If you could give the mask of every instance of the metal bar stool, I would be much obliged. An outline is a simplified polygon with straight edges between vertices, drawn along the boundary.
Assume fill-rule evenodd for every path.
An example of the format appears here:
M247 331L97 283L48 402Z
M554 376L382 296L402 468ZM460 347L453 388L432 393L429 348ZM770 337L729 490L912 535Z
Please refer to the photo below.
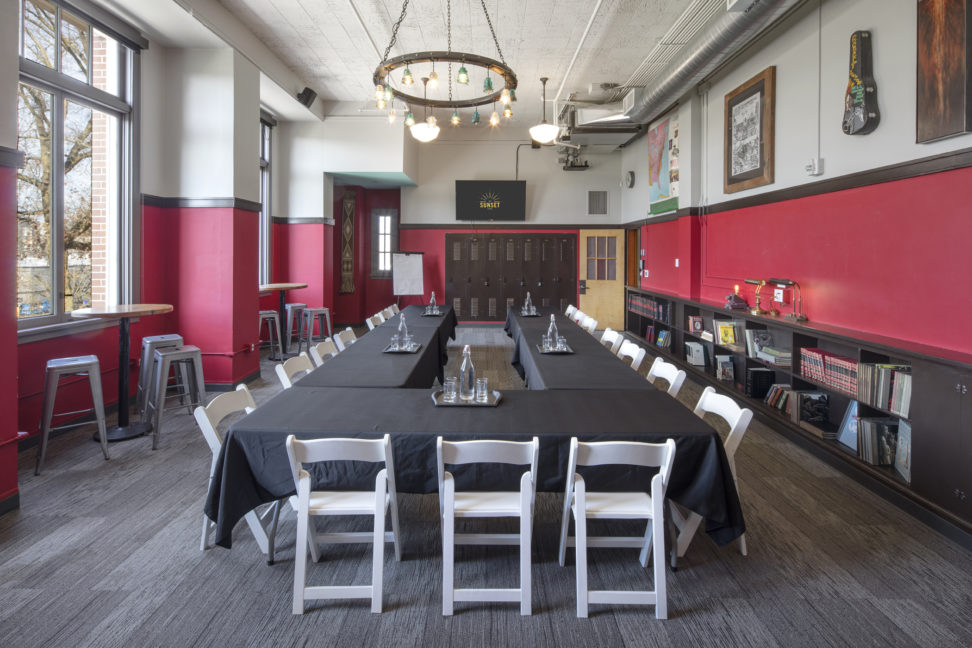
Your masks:
M308 352L314 341L313 333L315 318L318 322L318 328L321 340L331 336L331 330L330 313L328 307L316 307L314 308L305 308L302 313L301 325L298 337L298 347L297 352L300 353L302 346L306 343ZM327 329L327 333L325 333L325 325Z
M175 334L162 334L164 335L148 336L142 338L142 348L136 397L136 409L143 417L148 399L148 390L152 377L152 369L155 349L183 345L184 341L181 335Z
M289 303L285 305L286 313L286 330L287 332L286 347L289 350L292 344L293 332L293 328L296 323L298 338L300 338L300 332L302 321L303 310L307 307L305 303Z
M155 375L152 382L151 399L146 409L146 418L151 417L153 428L153 450L157 449L166 397L166 389L170 370L174 367L179 371L181 388L180 396L188 396L190 401L190 413L194 406L204 405L205 401L204 391L205 387L201 358L201 350L197 347L190 345L157 349L154 356Z
M52 359L46 363L45 381L40 428L40 442L35 469L35 475L39 475L45 458L50 431L54 429L65 429L82 425L87 425L88 421L59 426L51 428L52 417L94 412L102 449L105 459L109 459L109 455L101 384L99 359L94 355ZM62 376L87 375L93 402L93 408L68 412L53 413L58 383Z
M279 315L276 310L261 310L259 313L259 322L258 337L262 334L263 324L267 321L268 334L271 356L273 356L274 341L276 340L279 358L283 358L281 331Z

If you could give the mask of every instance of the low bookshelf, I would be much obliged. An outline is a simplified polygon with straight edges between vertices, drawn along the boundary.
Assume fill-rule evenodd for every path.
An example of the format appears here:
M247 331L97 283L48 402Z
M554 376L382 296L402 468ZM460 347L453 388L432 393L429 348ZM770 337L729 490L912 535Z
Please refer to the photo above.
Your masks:
M774 316L725 309L721 303L693 301L665 292L626 287L626 332L702 381L737 399L777 430L803 443L855 478L928 520L927 512L961 531L967 543L972 534L972 421L972 355L816 323L798 323Z

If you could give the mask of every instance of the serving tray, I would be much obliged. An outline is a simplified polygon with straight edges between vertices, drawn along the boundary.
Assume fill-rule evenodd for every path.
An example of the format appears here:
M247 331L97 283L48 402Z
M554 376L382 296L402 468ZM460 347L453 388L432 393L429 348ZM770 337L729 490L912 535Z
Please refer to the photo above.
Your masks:
M463 400L457 396L456 400L450 403L443 400L444 391L440 389L432 392L431 396L435 407L496 407L501 402L502 396L499 391L493 390L489 391L489 400L485 403L474 400Z
M402 354L413 354L418 352L423 346L420 344L413 343L409 348L405 349L400 348L398 349L392 349L390 343L383 351L383 353Z
M520 316L523 317L543 317L543 314L539 313L532 314L526 313L521 310L520 312Z
M549 350L544 350L541 344L537 344L536 346L538 350L541 354L548 355L563 355L574 354L574 352L568 344L566 350L559 350L555 349Z
M435 312L423 312L421 316L422 317L440 317L444 315L444 311L439 310L441 311Z

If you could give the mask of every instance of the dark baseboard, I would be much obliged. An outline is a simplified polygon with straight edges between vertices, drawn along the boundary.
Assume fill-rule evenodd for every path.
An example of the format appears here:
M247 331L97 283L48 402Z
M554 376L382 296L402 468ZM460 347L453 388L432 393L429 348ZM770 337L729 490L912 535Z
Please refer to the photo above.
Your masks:
M230 208L258 212L262 211L262 205L258 202L232 197L196 198L174 197L163 197L146 194L141 194L141 201L143 205L164 208Z
M204 389L208 392L226 392L233 391L236 387L237 384L242 383L248 384L260 378L261 374L259 368L257 371L243 378L239 381L231 383L206 384Z
M400 223L399 230L411 229L454 230L479 230L487 233L491 230L518 230L537 231L554 230L567 231L589 229L625 229L628 225L613 223L589 223L573 224L575 223L557 225L547 224L534 224L519 222L486 222L480 221L474 222L465 221L453 223L417 224Z
M316 224L320 224L332 226L336 224L333 218L316 217L318 218L298 218L276 217L272 217L272 223L279 225L293 225Z
M0 515L3 515L9 512L20 508L20 497L18 492L0 501Z

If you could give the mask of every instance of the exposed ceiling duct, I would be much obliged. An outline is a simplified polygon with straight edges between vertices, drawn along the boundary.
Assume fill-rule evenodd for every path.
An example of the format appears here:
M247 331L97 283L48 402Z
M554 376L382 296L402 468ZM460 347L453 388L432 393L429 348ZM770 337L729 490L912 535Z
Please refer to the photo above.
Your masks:
M687 92L758 36L764 30L797 6L803 4L807 0L753 0L745 11L724 11L716 13L702 29L697 37L683 47L676 58L645 82L645 90L637 99L634 106L624 113L632 122L645 124L657 117Z

